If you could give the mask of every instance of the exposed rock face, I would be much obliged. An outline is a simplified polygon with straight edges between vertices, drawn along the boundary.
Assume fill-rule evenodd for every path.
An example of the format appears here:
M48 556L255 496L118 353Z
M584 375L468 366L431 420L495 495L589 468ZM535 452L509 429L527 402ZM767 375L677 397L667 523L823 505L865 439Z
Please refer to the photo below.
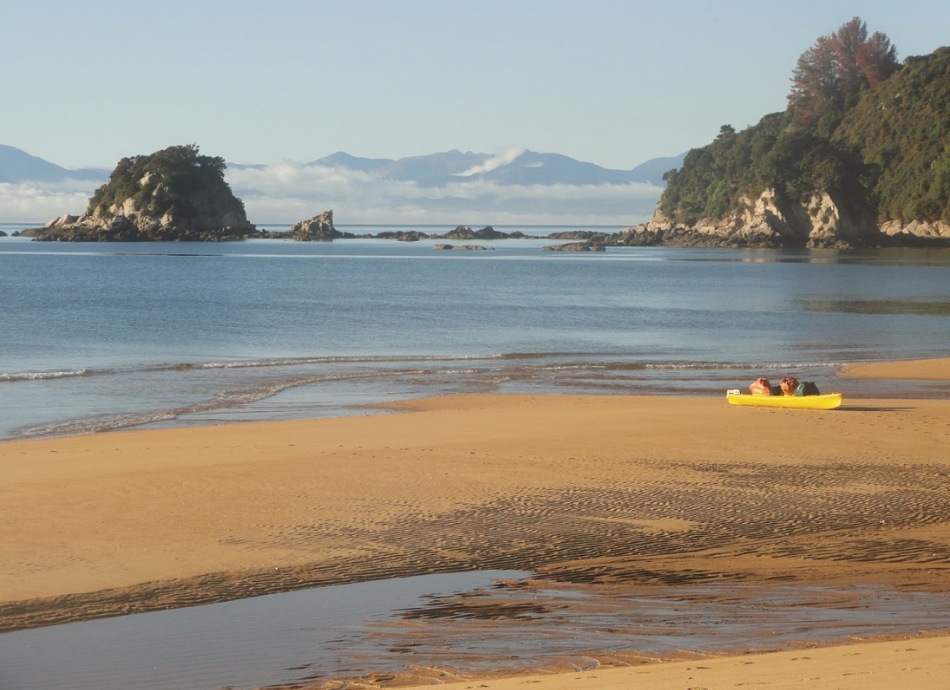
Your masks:
M679 246L775 247L793 247L816 248L875 246L886 242L886 238L875 223L870 208L847 209L839 205L828 193L815 193L803 202L781 203L772 190L768 190L754 200L744 198L742 207L721 220L701 220L693 226L676 225L663 215L659 208L648 223L626 229L622 232L621 243L630 246L664 245Z
M290 229L288 234L290 238L299 241L331 241L336 238L345 236L336 230L333 223L333 210L327 210L307 220L296 223Z
M898 221L890 221L881 225L881 229L887 236L898 239L907 239L912 240L916 238L941 239L950 239L950 224L939 221L931 222L922 222L916 221L908 223L902 223Z

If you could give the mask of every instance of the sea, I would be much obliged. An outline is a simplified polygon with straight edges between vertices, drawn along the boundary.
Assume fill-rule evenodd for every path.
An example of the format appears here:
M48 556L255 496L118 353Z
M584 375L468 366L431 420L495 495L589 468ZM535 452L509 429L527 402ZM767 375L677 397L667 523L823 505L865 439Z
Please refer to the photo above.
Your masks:
M376 405L415 398L475 392L722 396L726 389L747 387L757 376L815 381L823 392L844 392L845 401L869 397L947 398L950 392L947 382L866 380L838 376L844 365L870 361L950 356L950 249L804 250L609 247L605 252L544 252L550 232L579 229L615 232L621 228L495 226L496 231L525 233L527 238L453 243L480 247L466 251L437 249L445 240L348 239L316 244L265 238L226 243L45 243L11 235L34 224L0 223L0 312L0 439L47 437L121 430L384 413ZM452 227L337 226L358 235L412 229L440 235Z

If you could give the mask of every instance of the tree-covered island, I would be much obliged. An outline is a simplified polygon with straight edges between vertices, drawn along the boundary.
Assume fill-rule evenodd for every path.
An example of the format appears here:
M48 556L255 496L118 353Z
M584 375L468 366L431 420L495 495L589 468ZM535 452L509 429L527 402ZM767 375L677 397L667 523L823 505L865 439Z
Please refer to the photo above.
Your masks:
M35 237L40 240L86 241L213 241L239 239L257 235L257 230L247 219L243 202L235 197L224 178L225 162L223 158L201 155L197 145L172 146L149 155L138 155L120 160L107 183L98 188L90 199L85 214L81 216L64 216L48 223Z

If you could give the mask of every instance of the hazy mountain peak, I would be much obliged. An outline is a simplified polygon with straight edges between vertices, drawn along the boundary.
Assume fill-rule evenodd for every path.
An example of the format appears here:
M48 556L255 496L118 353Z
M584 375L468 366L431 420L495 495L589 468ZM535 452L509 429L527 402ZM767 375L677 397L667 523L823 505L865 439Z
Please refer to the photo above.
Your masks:
M97 180L102 179L108 175L107 171L96 169L88 169L70 170L54 164L14 147L0 144L0 182L10 182L14 183L26 181L49 182L55 182L67 179L88 180Z

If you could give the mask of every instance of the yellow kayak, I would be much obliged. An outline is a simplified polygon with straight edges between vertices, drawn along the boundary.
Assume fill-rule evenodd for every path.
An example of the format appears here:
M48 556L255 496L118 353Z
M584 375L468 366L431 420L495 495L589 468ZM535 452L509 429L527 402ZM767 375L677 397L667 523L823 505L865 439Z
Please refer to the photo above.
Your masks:
M838 408L842 403L843 397L842 393L835 393L805 396L776 396L733 393L729 392L727 396L728 404L743 406L770 407L800 409L809 409L828 410Z

